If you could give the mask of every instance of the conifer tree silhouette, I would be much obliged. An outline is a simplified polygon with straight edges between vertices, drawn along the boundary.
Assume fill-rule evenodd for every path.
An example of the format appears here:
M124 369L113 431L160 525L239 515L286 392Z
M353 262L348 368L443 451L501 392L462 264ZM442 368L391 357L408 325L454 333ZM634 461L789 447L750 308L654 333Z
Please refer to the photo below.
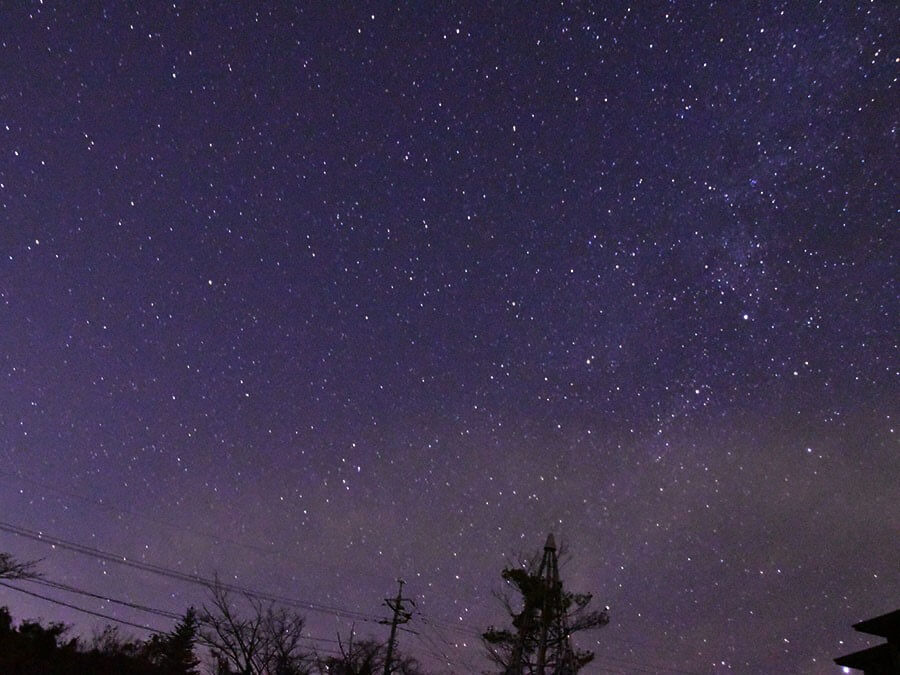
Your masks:
M587 609L593 596L566 591L559 576L556 544L551 533L547 539L542 556L535 555L521 567L509 567L503 570L502 576L513 588L518 597L500 596L505 608L511 619L513 629L499 629L491 627L481 635L490 660L500 667L501 675L574 675L594 658L593 652L574 648L570 638L573 633L602 627L609 622L608 608L598 611Z

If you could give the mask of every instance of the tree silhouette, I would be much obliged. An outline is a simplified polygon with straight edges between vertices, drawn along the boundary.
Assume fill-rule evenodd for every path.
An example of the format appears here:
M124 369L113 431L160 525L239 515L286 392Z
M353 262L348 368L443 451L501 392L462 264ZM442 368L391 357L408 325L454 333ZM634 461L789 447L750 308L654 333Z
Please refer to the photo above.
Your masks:
M170 633L153 635L146 644L144 650L149 660L156 665L167 675L198 675L199 660L194 654L194 646L198 639L199 623L196 610L192 606L186 612L184 616Z
M41 673L63 673L65 663L72 664L77 654L77 640L73 639L62 643L62 637L68 628L63 624L55 623L45 627L36 622L25 621L14 627L12 618L7 608L3 606L0 610L0 672L21 675L29 675Z
M40 578L41 575L36 571L37 560L23 562L19 562L7 553L0 552L0 580L16 580Z
M108 626L95 636L87 648L76 638L64 639L67 628L64 624L54 623L44 626L34 621L24 621L15 627L6 607L0 609L0 672L4 675L70 675L74 673L84 673L94 675L170 675L172 674L151 662L144 653L144 643L121 636L118 630Z
M497 629L492 626L481 635L490 660L500 667L499 672L505 675L574 675L594 658L593 652L574 648L569 637L576 632L598 628L609 623L608 610L592 611L587 608L593 596L566 591L559 577L555 542L550 534L542 554L530 557L522 566L504 568L502 576L516 594L499 596L511 619L512 629Z
M340 656L332 656L317 659L317 670L324 675L383 675L387 653L386 646L372 639L366 639L355 642L353 632L346 641L338 637ZM397 675L424 675L418 663L414 658L398 654L395 649L392 659L391 672Z
M198 616L199 630L199 642L208 647L213 657L218 662L218 673L236 673L240 675L305 675L310 671L304 662L307 656L301 648L302 632L304 624L303 617L271 604L266 604L250 596L243 596L248 611L242 614L233 601L231 594L217 580L210 588L212 597L210 607L204 607Z

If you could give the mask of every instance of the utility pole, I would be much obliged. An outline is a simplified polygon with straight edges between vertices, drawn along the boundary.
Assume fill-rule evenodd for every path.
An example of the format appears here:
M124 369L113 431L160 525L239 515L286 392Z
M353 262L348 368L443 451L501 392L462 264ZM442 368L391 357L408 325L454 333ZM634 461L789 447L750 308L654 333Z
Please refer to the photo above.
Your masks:
M385 661L384 675L390 675L392 671L393 654L395 646L396 634L398 625L407 623L412 618L412 612L407 610L404 606L405 601L415 606L415 602L411 599L402 597L402 590L404 583L403 579L398 579L399 587L396 598L386 598L385 603L393 613L391 621L384 620L379 623L386 624L390 623L391 628Z

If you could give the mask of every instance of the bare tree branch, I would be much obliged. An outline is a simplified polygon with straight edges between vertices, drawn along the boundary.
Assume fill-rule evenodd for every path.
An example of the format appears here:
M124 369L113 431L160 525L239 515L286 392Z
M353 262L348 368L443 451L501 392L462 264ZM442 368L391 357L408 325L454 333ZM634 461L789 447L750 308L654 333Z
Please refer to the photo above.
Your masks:
M0 552L0 579L9 580L18 580L37 579L42 577L41 573L37 572L36 567L40 560L35 560L23 562L18 562L9 554Z
M304 617L246 595L242 596L242 602L247 607L243 615L232 597L216 578L210 589L211 599L209 606L204 606L198 617L200 628L198 641L209 648L214 658L225 663L242 675L302 675L308 671L303 662L307 655L301 650L304 622Z

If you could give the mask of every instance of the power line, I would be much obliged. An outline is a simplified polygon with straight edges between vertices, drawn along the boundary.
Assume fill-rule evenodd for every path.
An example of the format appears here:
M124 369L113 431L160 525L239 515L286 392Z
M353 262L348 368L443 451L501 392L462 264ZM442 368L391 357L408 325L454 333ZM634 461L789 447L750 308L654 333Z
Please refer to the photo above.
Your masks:
M158 524L179 531L202 537L218 542L225 542L235 546L269 555L276 555L293 563L293 558L283 551L272 547L265 547L247 543L209 532L176 524L100 500L96 499L40 481L30 477L0 469L0 475L14 478L48 490L67 497L75 499L102 510L116 512ZM456 625L449 621L441 621L433 619L434 623L443 625L445 629L452 630L476 637L480 637L480 632ZM373 615L363 620L376 621ZM13 483L0 479L0 482ZM354 610L345 610L349 612Z
M227 537L188 527L177 525L161 519L156 518L99 500L37 480L27 476L16 474L0 469L0 474L20 480L70 498L76 499L101 510L121 513L168 527L175 530L206 538L218 542L226 542L235 546L270 555L276 555L292 562L294 561L288 554L278 549L260 546L238 541ZM434 622L443 624L446 629L453 630L475 636L480 636L479 632L453 625L450 621ZM373 621L374 617L370 616L368 620Z
M378 623L378 618L361 612L273 594L246 587L175 570L153 563L130 560L125 556L98 549L9 523L0 520L0 530L39 542L49 546L56 547L128 567L208 588L218 584L222 589L257 599L295 607L348 619L374 623Z
M433 656L439 659L447 666L457 666L460 664L449 656L433 637L424 631L417 637L421 644L426 645L426 650ZM426 624L426 630L430 630L437 635L436 629L432 626Z
M246 543L231 538L176 524L119 506L89 497L16 473L0 470L0 475L12 477L61 495L81 501L100 510L116 512L168 527L175 530L206 538L216 542L225 542L232 545L268 555L275 555L285 560L293 562L293 558L279 549ZM474 637L480 637L480 632L453 624L452 622L433 619L433 622L447 630L451 630ZM363 617L363 613L359 613L361 620L369 622L378 621L374 616ZM341 608L335 608L335 615L342 616L336 612ZM341 610L349 613L355 610ZM2 481L10 485L10 481Z
M200 586L209 587L217 582L199 575L183 572L152 563L130 560L125 556L113 553L57 537L0 520L0 530L47 545L132 568ZM357 620L378 624L379 620L360 612L272 594L238 585L218 582L221 587L226 590L255 598L310 610L355 621ZM56 582L46 582L49 586L126 606L171 618L180 618L180 615L151 608L97 594ZM447 628L471 635L478 635L477 631L447 623ZM316 641L338 642L332 639L311 636L304 638ZM417 634L407 629L399 628L405 632Z
M153 563L132 560L123 555L106 551L0 520L0 530L47 545L63 549L128 567L208 588L218 583L223 589L258 599L352 620L378 624L381 620L376 616L325 604L268 593L240 585L232 584L194 574L184 572ZM433 623L458 632L476 637L480 636L479 632L469 628L454 625L449 622L428 619Z
M146 626L124 620L99 612L81 607L56 599L11 585L4 582L0 582L0 586L61 606L86 614L101 618L132 627L147 631L159 633L159 630Z
M458 625L450 621L447 621L430 618L425 615L420 611L419 613L422 617L424 621L428 621L433 625L444 629L453 631L476 638L480 638L481 632L477 630L463 626Z
M169 619L179 620L184 616L178 613L151 607L96 593L66 584L39 578L18 580L32 583L36 583L67 592L97 599L135 609ZM310 635L302 635L301 639L317 642L323 642L339 644L341 640ZM26 591L16 586L9 586L17 590Z
M127 626L154 633L162 633L157 629L114 617L104 613L77 606L70 603L14 586L0 581L1 586L72 610ZM333 648L324 648L314 645L312 654L305 657L305 660L315 660L315 655L324 654L335 656L343 656ZM100 596L68 586L67 590L110 601L128 605L130 603ZM316 642L326 642L339 643L338 640L313 636L301 636L307 640L312 640ZM142 611L159 612L163 615L170 614L162 610L154 610L147 608ZM48 582L48 585L56 586L55 582ZM59 584L62 588L67 585ZM177 614L173 616L180 618Z
M152 563L130 560L126 557L49 535L0 520L0 530L47 545L184 582L209 588L217 583L222 589L258 599L356 621L379 623L378 618L360 612L272 594L183 572ZM180 615L93 593L55 582L40 580L39 583L65 591L92 597L171 619L179 619ZM67 603L4 583L6 587L77 611L145 630L153 630L146 627ZM445 644L456 647L437 632L438 627L479 638L481 633L471 628L429 618L419 612L423 624L428 625ZM616 661L630 668L636 668L642 672L673 672L696 675L693 671L632 662L615 657L603 655L603 660L618 668ZM331 638L304 637L312 641L338 642Z
M218 542L225 542L234 546L269 555L275 555L289 561L294 561L287 553L278 549L254 545L194 528L179 525L118 506L43 482L30 477L0 469L0 475L14 478L79 501L104 511L111 511L141 519L176 530ZM480 637L481 633L472 629L455 625L451 622L432 619L435 624L439 624L447 630L451 630L474 637ZM372 616L365 617L363 613L359 612L361 620L371 622L377 621L376 617ZM336 612L342 608L333 608L335 615L342 616ZM349 613L355 610L341 610ZM323 605L323 609L328 609L328 605ZM9 485L11 481L4 481Z
M428 618L420 612L421 621L425 627L431 631L436 638L445 645L447 649L455 650L459 650L459 644L455 642L451 642L441 631L434 621ZM461 660L464 667L474 673L477 669L472 666L471 658L468 658L464 655L457 654L457 659ZM447 659L446 652L436 645L440 653ZM447 658L452 662L454 660ZM469 629L465 630L473 632Z
M84 596L123 606L170 619L179 620L183 615L170 611L154 608L124 600L118 599L77 588L69 585L40 578L36 579L24 579L23 581L40 584L48 587L67 592Z

